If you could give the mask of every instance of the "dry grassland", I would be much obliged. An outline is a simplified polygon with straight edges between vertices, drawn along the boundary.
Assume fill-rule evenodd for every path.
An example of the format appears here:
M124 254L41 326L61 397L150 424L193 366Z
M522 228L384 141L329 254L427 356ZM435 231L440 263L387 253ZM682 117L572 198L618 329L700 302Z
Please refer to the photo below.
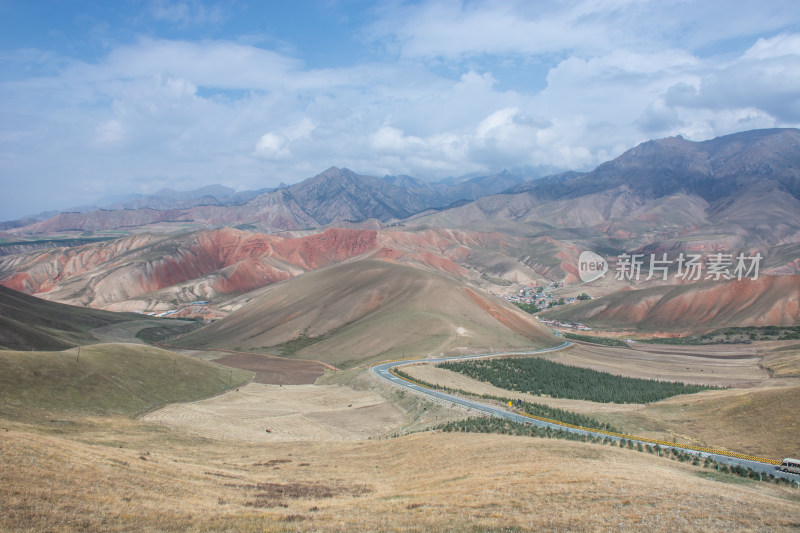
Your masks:
M137 421L123 416L90 416L77 410L43 406L30 410L29 418L0 419L0 531L394 531L581 530L618 531L795 530L800 527L800 490L740 478L642 453L606 446L565 441L483 434L420 433L392 439L381 438L392 432L421 427L443 418L464 416L379 383L373 375L357 369L327 374L314 385L279 386L253 383L203 401L165 406ZM553 404L661 432L666 423L694 438L739 439L730 448L745 452L748 438L790 448L800 431L774 433L772 406L793 414L799 402L797 380L781 378L760 386L681 397L648 406L602 409L588 401ZM665 378L698 368L741 385L765 374L749 357L695 361L682 353L665 363L659 354L649 354ZM604 348L594 353L582 347L559 354L607 369L629 365L632 373L645 373L649 363L635 359L620 360ZM796 423L791 414L784 424ZM626 358L637 352L623 350Z
M563 364L593 369L619 375L647 379L658 379L720 386L743 387L755 385L770 377L768 371L759 367L760 359L752 345L721 346L672 346L635 344L633 348L625 348L595 345L575 345L567 349L543 355L542 357Z
M604 419L636 435L719 448L774 459L797 456L800 451L800 415L797 410L800 403L800 381L795 380L794 386L764 386L747 389L733 389L721 391L709 391L697 394L676 397L652 404L640 411L625 413L610 413Z
M144 420L163 424L169 427L210 438L261 443L281 441L361 440L385 435L405 422L404 413L377 393L368 391L359 391L340 385L298 385L286 386L252 383L243 387L212 398L195 402L170 405L145 415Z
M254 445L206 441L178 441L142 423L124 421L119 446L100 445L93 441L113 428L107 426L96 434L82 431L80 443L72 436L44 435L18 425L0 433L3 468L0 472L0 530L100 531L295 531L380 531L593 530L610 531L791 530L800 527L800 491L728 476L641 453L590 444L490 435L425 433L390 440L353 443L269 443Z
M775 342L763 343L759 350L759 355L763 357L762 363L765 367L769 368L774 377L800 377L800 344L795 341L789 342Z

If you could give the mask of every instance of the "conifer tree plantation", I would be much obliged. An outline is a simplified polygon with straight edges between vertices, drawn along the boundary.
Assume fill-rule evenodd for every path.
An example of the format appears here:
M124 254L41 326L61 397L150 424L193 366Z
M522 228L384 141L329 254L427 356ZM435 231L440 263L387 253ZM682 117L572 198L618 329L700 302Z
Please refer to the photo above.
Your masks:
M588 369L565 365L540 358L514 358L477 361L443 363L441 368L461 373L475 379L509 390L537 395L545 395L557 398L584 400L606 403L651 403L682 394L691 394L716 387L675 382L624 377Z

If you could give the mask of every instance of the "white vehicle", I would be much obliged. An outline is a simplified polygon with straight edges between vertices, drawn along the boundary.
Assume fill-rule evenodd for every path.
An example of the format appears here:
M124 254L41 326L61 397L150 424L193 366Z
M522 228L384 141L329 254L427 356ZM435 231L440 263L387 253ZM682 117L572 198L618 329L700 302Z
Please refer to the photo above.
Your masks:
M800 459L785 458L780 465L779 470L786 472L797 474L800 474Z

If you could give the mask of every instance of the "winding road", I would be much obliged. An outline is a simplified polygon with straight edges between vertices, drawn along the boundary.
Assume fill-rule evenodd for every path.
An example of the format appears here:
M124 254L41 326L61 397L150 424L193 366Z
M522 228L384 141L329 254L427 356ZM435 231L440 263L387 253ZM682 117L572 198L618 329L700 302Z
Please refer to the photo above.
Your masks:
M453 404L476 412L525 424L531 424L541 427L548 427L591 436L607 437L618 441L623 438L647 445L656 442L631 436L591 430L542 420L496 407L438 391L399 377L390 371L396 367L417 363L435 363L489 358L516 355L534 355L563 349L572 345L571 341L565 341L561 344L553 347L521 352L505 352L466 356L410 359L380 363L371 367L372 373L393 385L425 396L435 401ZM709 457L720 464L737 465L759 472L800 482L800 476L779 471L775 464L758 458L735 457L740 454L728 455L721 450L697 449L682 446L676 443L659 442L660 447L679 450L693 454L702 458Z

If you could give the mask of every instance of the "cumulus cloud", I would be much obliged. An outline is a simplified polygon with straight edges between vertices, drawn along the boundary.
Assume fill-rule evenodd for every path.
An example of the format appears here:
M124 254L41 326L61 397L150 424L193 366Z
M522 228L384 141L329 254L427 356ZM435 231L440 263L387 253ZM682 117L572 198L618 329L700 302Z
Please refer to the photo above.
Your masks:
M262 135L256 145L255 152L257 156L269 159L287 159L291 154L286 145L286 139L281 135L270 132Z
M97 57L73 57L50 50L2 50L0 60L9 69L0 82L0 164L5 175L21 181L48 183L48 177L74 172L71 183L105 194L109 175L122 193L144 186L157 188L183 181L195 185L217 182L238 188L255 188L295 182L333 165L379 175L404 173L430 179L527 165L586 170L645 140L679 134L696 141L749 128L800 125L800 34L793 30L800 18L800 3L755 4L722 2L577 0L562 2L476 2L440 1L383 4L361 30L366 44L357 60L310 66L301 53L227 38L182 39L140 34L123 42L111 42ZM174 24L220 24L227 16L197 2L148 3L151 18Z
M290 149L291 143L300 139L309 138L315 127L314 123L306 116L298 122L285 128L280 132L269 132L262 135L256 144L254 153L257 157L267 159L287 159L293 155Z

